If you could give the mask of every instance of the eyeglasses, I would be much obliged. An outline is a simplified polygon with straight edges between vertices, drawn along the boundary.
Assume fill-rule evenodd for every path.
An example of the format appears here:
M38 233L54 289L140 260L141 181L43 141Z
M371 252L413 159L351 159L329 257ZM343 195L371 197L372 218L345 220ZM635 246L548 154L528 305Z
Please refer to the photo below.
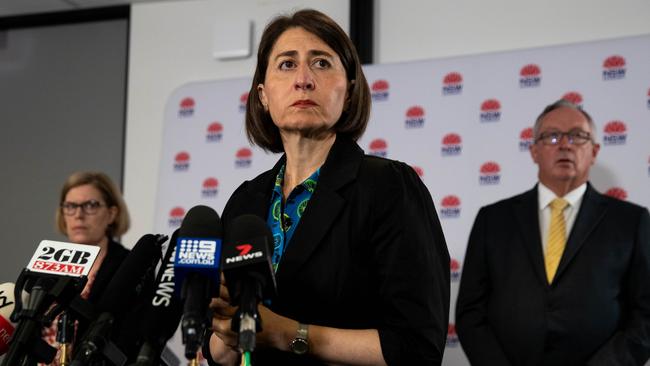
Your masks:
M78 208L81 208L84 214L91 215L96 214L99 208L105 205L95 200L91 200L80 203L68 202L61 203L61 207L62 211L66 216L71 216L76 214Z
M587 132L579 130L574 130L567 132L553 131L541 133L535 142L540 141L545 145L558 145L561 141L564 136L566 136L567 140L570 145L582 145L590 141L591 141L591 135Z

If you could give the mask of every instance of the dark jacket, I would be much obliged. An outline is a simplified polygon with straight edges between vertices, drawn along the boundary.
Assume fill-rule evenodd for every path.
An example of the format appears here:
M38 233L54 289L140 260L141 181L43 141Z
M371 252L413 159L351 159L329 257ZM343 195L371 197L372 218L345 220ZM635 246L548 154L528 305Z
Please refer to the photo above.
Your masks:
M650 355L650 216L645 208L602 195L588 185L553 282L550 286L546 279L539 224L537 187L524 193L482 208L478 213L469 241L457 304L456 328L462 346L473 365L572 365L642 365Z
M129 250L127 249L119 243L113 240L109 240L107 255L106 256L98 271L91 289L88 300L93 304L97 304L108 284L125 258L129 254Z
M108 246L107 254L102 263L97 273L93 283L87 300L91 304L93 309L96 307L108 285L122 263L129 253L130 251L119 243L111 239L110 238ZM82 340L89 325L95 320L93 319L89 321L85 319L81 318L78 325L76 332L75 347Z
M430 194L413 169L401 162L365 155L355 142L339 135L322 167L316 189L281 260L276 276L279 295L272 300L271 309L277 313L303 323L350 329L378 329L383 355L389 365L439 365L442 361L448 323L449 297L449 257L444 236ZM274 168L243 184L232 195L223 213L225 231L231 220L242 214L254 214L266 220L275 177L284 161L283 156ZM264 365L321 364L307 356L298 356L273 350L256 349L254 364Z

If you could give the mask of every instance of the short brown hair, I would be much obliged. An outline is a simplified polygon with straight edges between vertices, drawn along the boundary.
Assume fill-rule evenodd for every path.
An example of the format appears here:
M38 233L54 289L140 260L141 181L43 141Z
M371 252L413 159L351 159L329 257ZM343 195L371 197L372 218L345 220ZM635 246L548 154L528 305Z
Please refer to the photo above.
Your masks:
M78 187L84 185L90 185L100 191L105 202L108 207L117 207L117 214L113 223L108 226L106 234L109 238L116 236L120 236L128 231L130 224L130 220L128 210L119 190L109 177L105 174L101 172L75 172L67 178L60 192L59 207L56 212L56 221L57 229L64 235L66 235L65 221L63 218L61 206L64 202L67 194L72 188Z
M264 108L259 98L258 85L264 83L270 54L278 38L287 30L291 28L302 28L318 37L336 52L340 59L346 72L347 79L350 84L349 99L341 116L333 128L336 133L346 135L356 141L365 131L369 118L371 101L369 88L361 66L360 60L352 41L336 22L328 16L318 11L310 9L305 9L290 15L279 16L272 20L264 30L258 49L256 69L248 96L245 121L247 137L252 144L259 146L265 150L277 153L284 151L279 130L273 122L270 115Z

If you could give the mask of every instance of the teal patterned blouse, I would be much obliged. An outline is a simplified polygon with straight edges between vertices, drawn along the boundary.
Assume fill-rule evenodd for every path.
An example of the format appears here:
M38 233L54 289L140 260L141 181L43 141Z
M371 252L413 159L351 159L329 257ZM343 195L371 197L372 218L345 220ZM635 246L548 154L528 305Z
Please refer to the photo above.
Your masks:
M283 195L282 190L285 168L284 164L277 174L271 199L271 203L267 219L267 224L273 233L274 244L272 260L274 269L276 272L282 256L290 242L294 232L307 205L316 187L320 172L320 168L316 170L313 174L300 184L294 188L283 206L282 199Z

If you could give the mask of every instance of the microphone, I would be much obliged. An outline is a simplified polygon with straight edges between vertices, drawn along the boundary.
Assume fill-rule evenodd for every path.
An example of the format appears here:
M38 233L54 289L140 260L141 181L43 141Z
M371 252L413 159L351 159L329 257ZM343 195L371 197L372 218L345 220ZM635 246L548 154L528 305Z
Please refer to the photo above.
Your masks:
M10 316L14 309L14 283L4 283L0 285L0 355L5 354L9 348L9 343L14 332L16 325L10 320Z
M232 322L232 330L239 333L239 348L244 352L253 352L255 345L255 333L262 329L256 305L262 300L272 298L276 292L276 285L271 258L270 245L273 241L272 233L263 220L256 215L243 215L235 218L227 228L223 251L223 272L231 299L231 304L238 307L237 313Z
M121 315L129 309L129 305L133 302L143 289L144 283L150 277L162 255L161 248L163 243L167 240L167 236L161 235L146 234L138 240L136 244L121 264L100 298L97 306L99 312L110 312L116 317Z
M176 248L174 244L177 242L179 230L176 230L173 234L158 273L155 284L154 291L152 298L147 307L144 319L140 324L140 334L143 339L143 343L141 346L134 366L155 366L159 365L161 354L167 342L174 334L179 325L182 314L182 308L178 296L173 296L174 290L174 283L175 275L174 270L175 252Z
M40 334L42 326L49 324L56 315L71 304L74 298L80 294L87 281L87 277L99 251L98 247L54 241L42 240L27 266L21 273L14 287L14 299L15 305L11 317L12 321L18 323L7 354L3 361L2 366L11 366L23 363L37 362L50 363L55 356L56 350L41 339ZM29 298L24 307L21 296L24 289L30 294Z
M181 224L176 245L174 268L176 294L180 293L181 300L184 305L183 318L181 322L182 336L185 347L185 355L188 360L194 359L201 345L201 340L208 321L208 305L212 297L218 297L219 291L220 275L219 271L220 263L222 227L219 215L210 207L199 205L189 210Z
M99 317L89 326L70 366L84 366L102 355L117 365L123 365L126 361L126 357L109 339L114 328L115 321L123 317L127 310L131 309L137 300L161 256L161 245L166 241L167 236L148 234L141 237L121 264L102 295L97 305Z

